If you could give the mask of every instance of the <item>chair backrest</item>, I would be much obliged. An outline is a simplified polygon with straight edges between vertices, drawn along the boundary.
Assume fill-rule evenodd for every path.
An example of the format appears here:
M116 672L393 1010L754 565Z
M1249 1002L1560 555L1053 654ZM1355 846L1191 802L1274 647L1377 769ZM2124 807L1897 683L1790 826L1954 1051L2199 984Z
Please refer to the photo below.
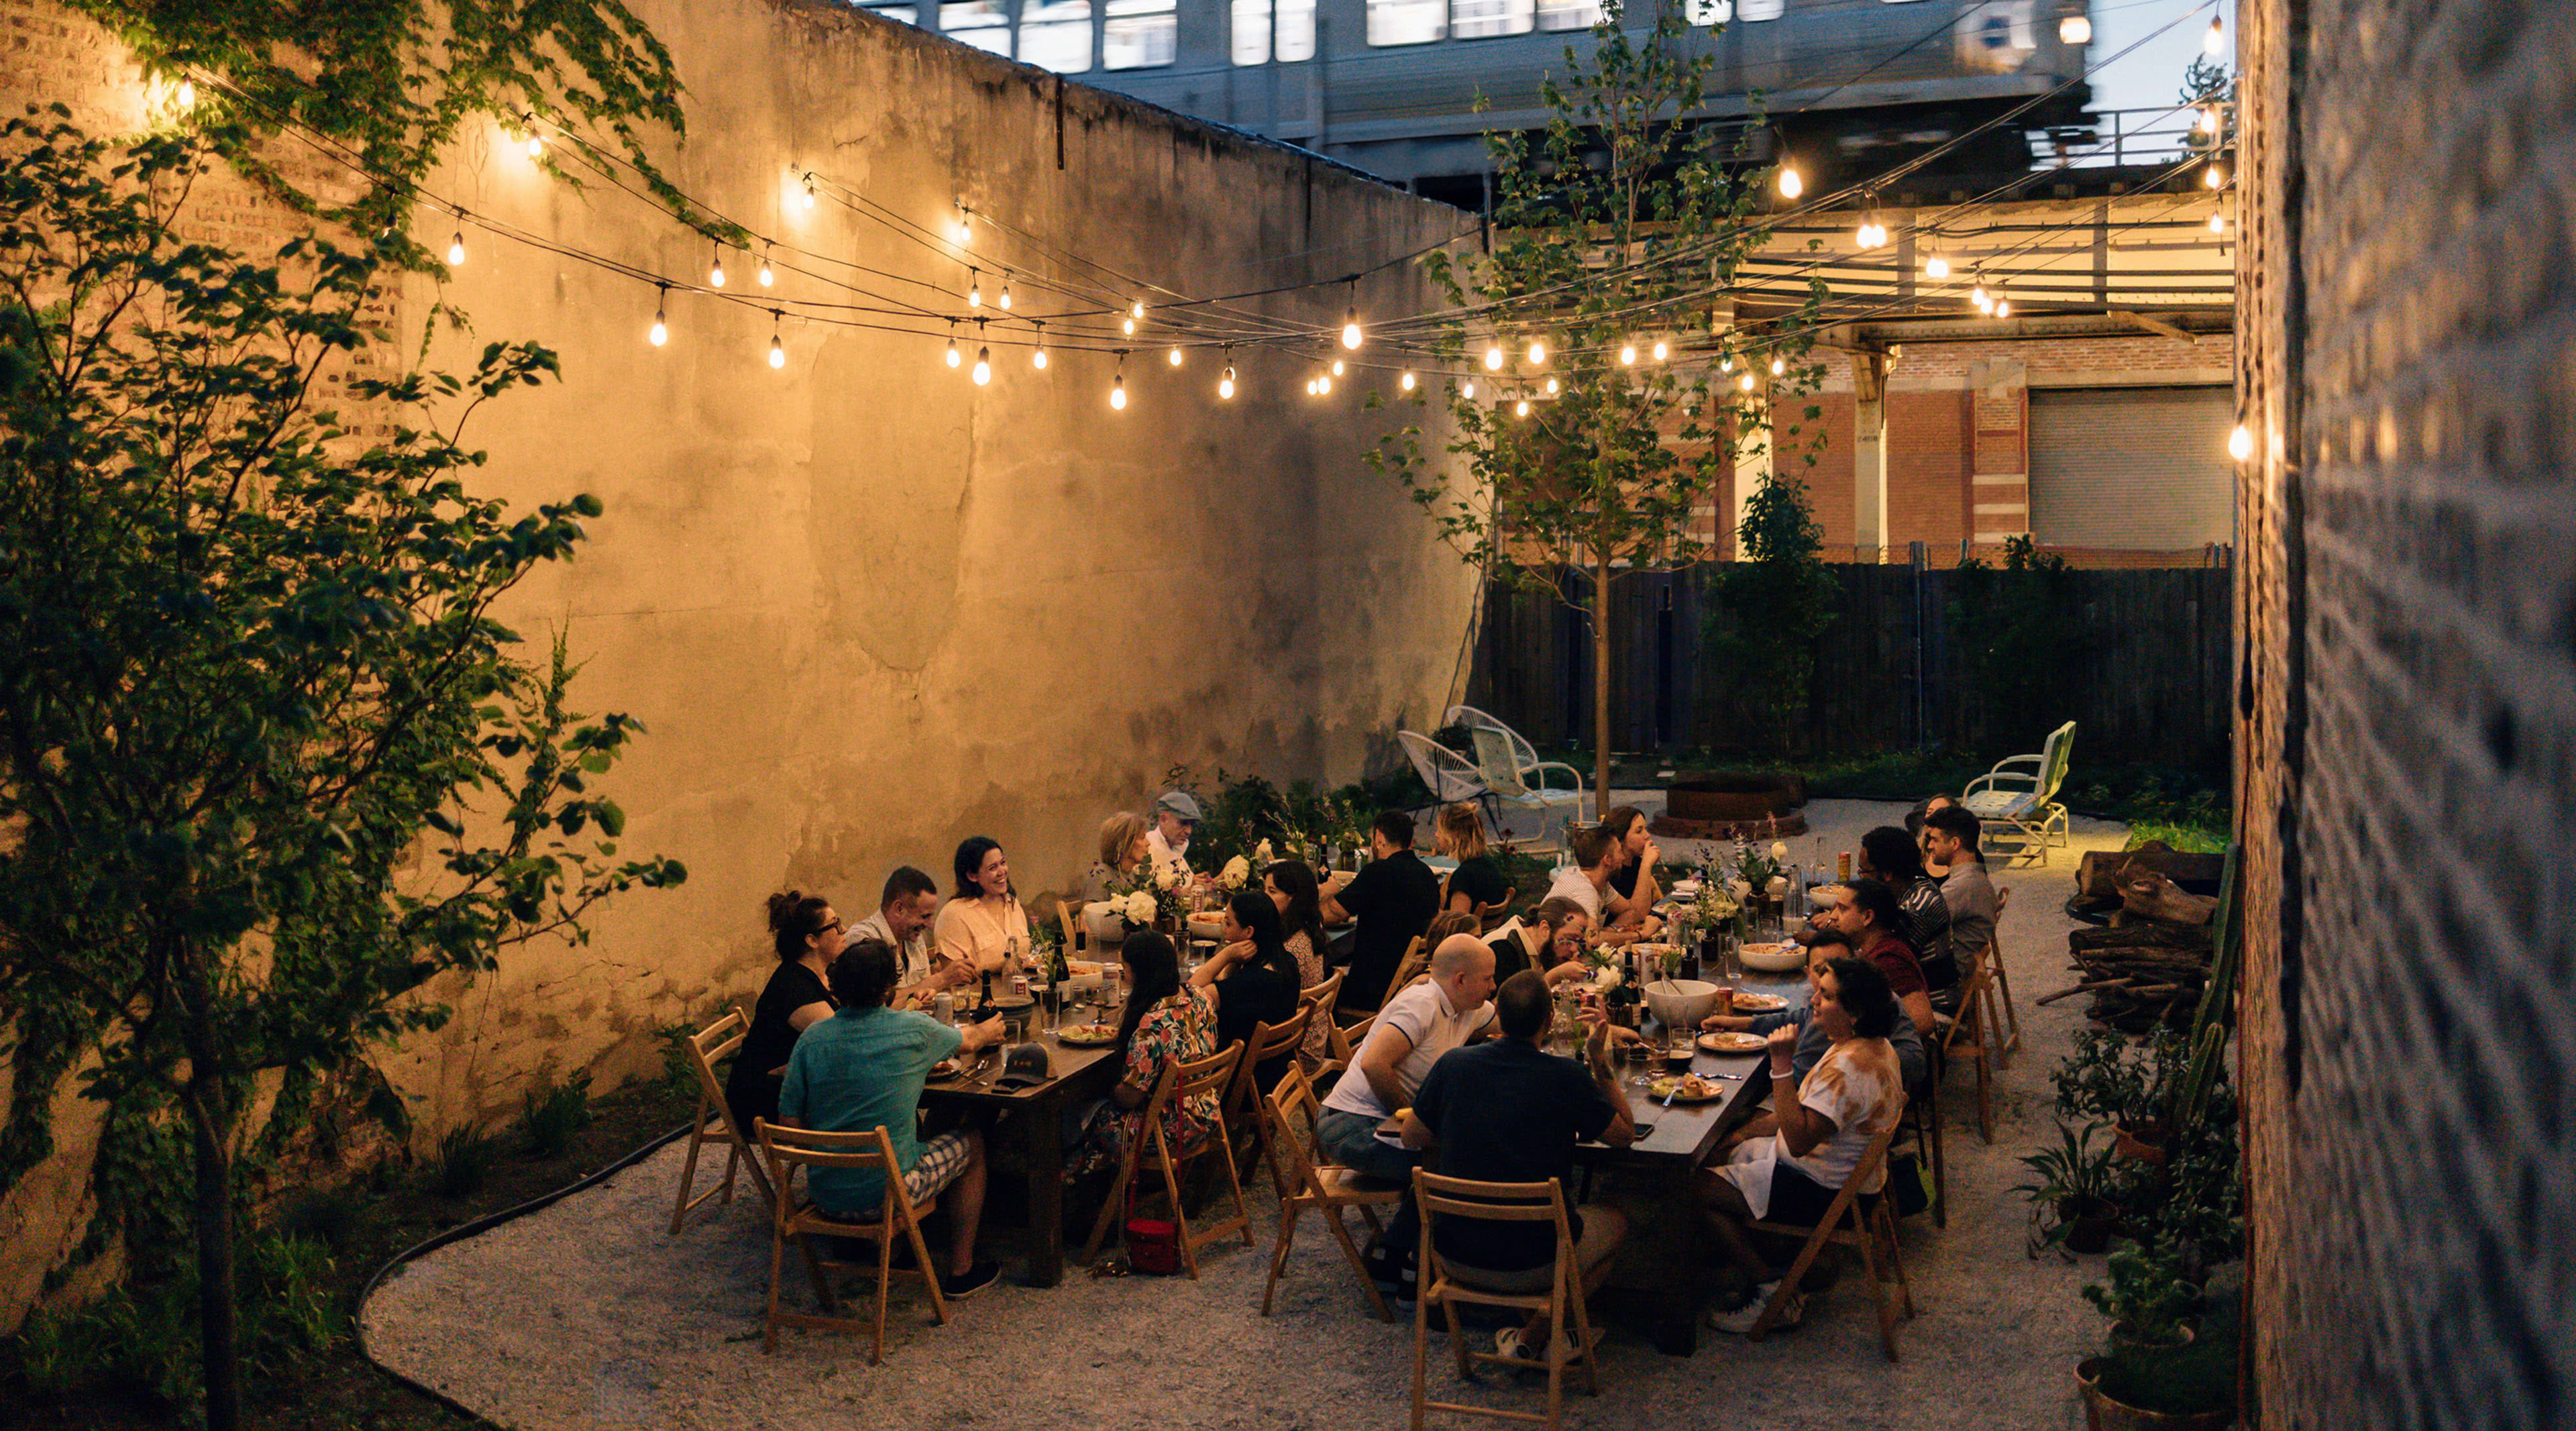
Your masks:
M1319 1016L1329 1020L1343 982L1347 975L1347 965L1335 969L1322 981L1301 991L1301 1001L1320 1009Z
M1475 799L1489 792L1478 770L1456 753L1416 732L1398 730L1397 738L1417 774L1436 799L1445 803Z
M728 1130L744 1143L749 1141L748 1131L732 1127L732 1116L722 1083L715 1075L714 1064L737 1051L747 1036L749 1019L737 1005L686 1040L691 1065L699 1082L702 1096L722 1112Z
M1081 902L1068 896L1058 896L1057 901L1058 920L1063 934L1063 947L1069 957L1078 946L1076 936L1083 917L1083 906Z
M1525 794L1527 787L1506 732L1479 726L1470 728L1470 736L1476 752L1476 768L1486 784L1498 793L1509 796Z
M2070 720L2051 733L2044 746L2035 795L2035 803L2044 804L2055 799L2070 764L2072 739L2077 724Z
M1395 967L1388 984L1386 994L1389 998L1408 985L1427 967L1429 956L1424 935L1417 935L1411 939Z
M1374 1024L1376 1015L1372 1014L1346 1027L1336 1026L1332 1039L1333 1064L1346 1067L1354 1060L1358 1049L1363 1045Z
M1525 770L1538 763L1537 753L1529 741L1506 723L1491 714L1470 706L1452 706L1443 716L1444 725L1462 726L1472 732L1479 729L1491 730L1500 733L1507 743L1517 769Z
M787 1189L798 1166L878 1170L884 1178L887 1212L909 1217L912 1206L887 1129L881 1125L873 1129L831 1132L781 1126L763 1118L756 1120L758 1142L776 1186ZM776 1214L782 1225L794 1219L793 1199L775 1198Z
M1292 1067L1264 1101L1271 1133L1274 1182L1283 1201L1298 1191L1321 1192L1321 1176L1316 1170L1323 1162L1314 1152L1314 1127L1320 1116L1320 1103L1304 1069Z
M1302 1043L1315 1013L1314 1005L1301 1000L1295 1012L1281 1022L1257 1024L1243 1052L1225 1102L1230 1123L1235 1115L1256 1110L1260 1102L1257 1086L1257 1068L1274 1060L1293 1054Z
M1554 1177L1543 1183L1499 1183L1445 1177L1417 1168L1414 1175L1415 1200L1425 1227L1421 1243L1427 1271L1449 1272L1438 1251L1433 1231L1440 1216L1468 1217L1491 1222L1550 1222L1554 1226L1560 1271L1572 1246L1562 1182ZM1525 1305L1530 1294L1517 1294L1508 1298L1476 1292L1470 1284L1466 1300L1495 1300L1510 1305Z
M1192 1098L1204 1093L1222 1092L1235 1069L1237 1060L1244 1050L1240 1040L1203 1059L1181 1064L1173 1071L1179 1079L1175 1097Z

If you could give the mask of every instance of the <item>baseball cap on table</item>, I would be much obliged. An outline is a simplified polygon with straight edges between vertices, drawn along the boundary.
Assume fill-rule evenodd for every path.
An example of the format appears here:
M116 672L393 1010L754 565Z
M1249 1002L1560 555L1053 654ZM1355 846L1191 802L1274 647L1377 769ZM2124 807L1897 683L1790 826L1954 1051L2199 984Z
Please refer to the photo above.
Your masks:
M1013 1048L1007 1056L1003 1072L990 1086L995 1089L1014 1089L1036 1086L1051 1079L1051 1063L1046 1048L1039 1044L1027 1043Z
M1156 803L1157 811L1170 811L1186 821L1197 823L1203 819L1200 807L1194 798L1187 792L1176 790L1165 792Z

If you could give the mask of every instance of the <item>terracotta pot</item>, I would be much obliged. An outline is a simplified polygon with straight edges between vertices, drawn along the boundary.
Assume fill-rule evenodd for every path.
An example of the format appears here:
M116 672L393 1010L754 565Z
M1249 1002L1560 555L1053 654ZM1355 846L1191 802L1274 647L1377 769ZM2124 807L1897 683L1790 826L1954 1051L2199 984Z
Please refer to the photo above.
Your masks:
M2126 1124L2115 1124L2115 1156L2123 1160L2144 1162L2152 1166L2162 1166L2167 1161L2168 1153L2166 1146L2167 1131L2161 1123L2145 1125L2134 1132Z
M2223 1431L2237 1420L2234 1407L2191 1413L2163 1413L2130 1406L2102 1393L2097 1382L2110 1359L2096 1356L2079 1363L2075 1374L2086 1409L2088 1431Z

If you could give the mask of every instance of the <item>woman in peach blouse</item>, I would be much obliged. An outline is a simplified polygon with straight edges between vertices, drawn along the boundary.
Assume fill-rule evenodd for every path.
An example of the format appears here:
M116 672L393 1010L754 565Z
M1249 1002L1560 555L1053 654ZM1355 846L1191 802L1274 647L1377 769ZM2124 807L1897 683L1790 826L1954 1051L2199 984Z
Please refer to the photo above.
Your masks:
M936 946L944 959L960 962L973 971L1007 975L1023 968L1030 947L1027 915L1010 887L1008 861L997 841L979 835L960 843L953 862L957 890L939 911L934 928Z

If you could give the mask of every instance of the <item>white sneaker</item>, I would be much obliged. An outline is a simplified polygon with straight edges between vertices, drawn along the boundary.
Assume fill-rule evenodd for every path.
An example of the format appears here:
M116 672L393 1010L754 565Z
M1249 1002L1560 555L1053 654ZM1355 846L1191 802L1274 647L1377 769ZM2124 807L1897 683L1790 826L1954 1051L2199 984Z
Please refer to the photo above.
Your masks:
M1707 1320L1712 1329L1736 1335L1747 1335L1761 1316L1763 1311L1780 1286L1778 1280L1758 1285L1744 1303L1732 1308L1710 1310ZM1803 1317L1803 1298L1793 1292L1786 1301L1772 1329L1783 1329L1796 1326Z
M1497 1355L1532 1368L1539 1368L1542 1364L1537 1355L1526 1346L1524 1329L1517 1327L1505 1327L1497 1330L1495 1337L1495 1351Z

